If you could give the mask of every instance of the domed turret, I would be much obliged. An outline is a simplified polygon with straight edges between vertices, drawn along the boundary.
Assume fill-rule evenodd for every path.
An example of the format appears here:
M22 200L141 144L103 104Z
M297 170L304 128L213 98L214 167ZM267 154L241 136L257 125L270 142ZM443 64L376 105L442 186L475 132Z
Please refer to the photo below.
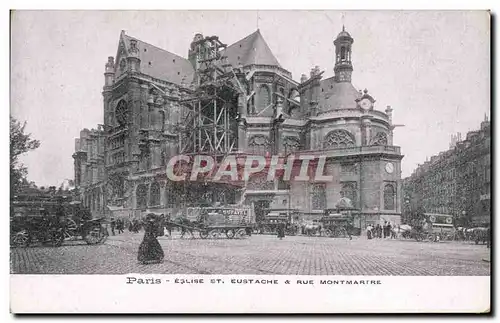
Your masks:
M338 82L351 82L353 68L351 59L351 55L352 45L354 41L353 39L347 31L345 31L345 27L343 26L342 32L340 32L334 42L336 55L334 73L335 71L335 80Z

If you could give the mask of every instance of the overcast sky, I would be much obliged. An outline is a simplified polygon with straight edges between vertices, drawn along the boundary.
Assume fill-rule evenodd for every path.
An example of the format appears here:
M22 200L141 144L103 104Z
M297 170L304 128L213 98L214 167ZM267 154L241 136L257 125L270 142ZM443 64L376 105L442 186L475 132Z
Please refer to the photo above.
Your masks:
M29 179L40 185L58 185L66 178L73 179L73 161L74 141L82 128L91 128L103 122L102 86L104 81L103 72L107 57L116 55L120 31L177 54L186 57L189 45L195 33L201 32L205 35L218 35L224 43L231 44L253 32L258 28L282 66L292 72L294 80L299 80L302 73L308 74L311 67L318 65L326 78L333 75L334 57L333 40L341 30L343 20L347 30L354 39L352 58L354 67L353 84L359 89L367 88L377 101L375 108L383 111L387 105L393 106L393 123L406 125L395 130L394 143L401 147L405 156L402 161L403 177L409 176L419 163L423 163L427 157L447 149L451 134L477 129L485 114L490 115L490 47L489 18L486 12L380 11L260 11L258 15L256 11L156 11L84 11L26 11L13 13L12 20L11 115L28 123L27 131L41 141L41 147L23 158L29 170Z

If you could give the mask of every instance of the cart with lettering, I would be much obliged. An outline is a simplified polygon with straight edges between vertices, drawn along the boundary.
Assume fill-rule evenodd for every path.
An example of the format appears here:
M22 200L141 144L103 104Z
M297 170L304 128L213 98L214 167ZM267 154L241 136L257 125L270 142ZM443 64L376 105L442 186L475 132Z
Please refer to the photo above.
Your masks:
M181 228L183 232L190 232L193 236L193 232L197 232L200 238L205 239L209 238L216 239L225 237L229 239L240 238L251 235L254 223L254 217L251 207L247 206L235 206L229 205L218 207L188 207L184 216L176 220L169 222L169 225Z

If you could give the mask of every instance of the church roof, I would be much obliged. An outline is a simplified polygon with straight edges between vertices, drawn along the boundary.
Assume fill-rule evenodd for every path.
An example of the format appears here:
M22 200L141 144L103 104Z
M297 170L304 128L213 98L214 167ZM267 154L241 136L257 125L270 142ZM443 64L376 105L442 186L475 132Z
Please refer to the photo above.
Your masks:
M337 109L356 109L357 107L356 99L357 99L361 96L358 90L349 82L336 82L334 77L328 79L322 80L320 84L321 90L318 103L321 110L326 111Z
M184 77L184 83L188 84L192 82L194 75L194 69L190 61L180 56L167 51L133 37L123 34L127 51L131 39L137 40L137 46L139 50L139 57L141 61L141 72L152 77L177 84L181 84Z
M264 65L269 65L281 67L278 61L265 41L259 30L251 34L237 42L227 47L224 53L228 58L229 63L236 67L240 64L244 66L253 64Z
M194 68L190 61L187 59L128 35L122 32L121 36L127 53L129 48L131 39L136 40L139 51L139 57L141 61L141 72L152 77L177 84L181 84L183 80L187 85L193 81L195 72ZM265 41L258 29L257 31L236 42L225 49L224 54L228 57L228 61L235 67L241 64L244 66L253 64L277 66L281 67L278 61Z

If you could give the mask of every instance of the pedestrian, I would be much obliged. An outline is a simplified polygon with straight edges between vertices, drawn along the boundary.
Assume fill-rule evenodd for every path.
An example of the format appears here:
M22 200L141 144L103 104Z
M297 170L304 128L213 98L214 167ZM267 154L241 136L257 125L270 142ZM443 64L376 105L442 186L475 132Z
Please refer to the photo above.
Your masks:
M143 240L139 247L137 260L143 264L150 264L163 262L162 261L164 257L164 253L162 248L156 237L158 230L159 222L157 218L152 214L147 216L145 223L145 232Z
M157 228L157 236L163 236L165 235L164 231L165 215L163 214L161 214L159 218L159 222Z
M366 229L367 231L367 237L370 241L373 237L373 231L372 233L373 227L370 225L368 225Z
M124 233L124 221L123 219L119 219L117 225L118 232L119 234Z
M278 237L281 241L285 236L285 224L283 223L279 223L277 229Z
M375 236L376 238L380 238L381 236L381 227L379 223L378 222L375 228Z
M170 238L172 236L172 232L171 215L169 214L167 214L164 224Z
M111 227L112 235L115 236L115 234L116 222L114 218L112 216L110 223Z

